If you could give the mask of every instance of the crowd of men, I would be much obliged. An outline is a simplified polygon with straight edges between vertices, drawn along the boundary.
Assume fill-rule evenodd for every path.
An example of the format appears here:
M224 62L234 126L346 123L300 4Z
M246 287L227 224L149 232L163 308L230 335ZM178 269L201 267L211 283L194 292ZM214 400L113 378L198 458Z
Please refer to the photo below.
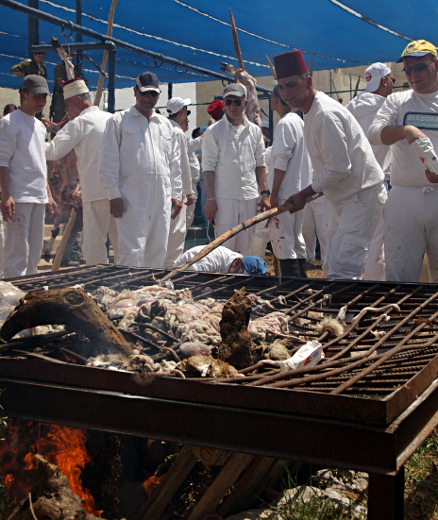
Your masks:
M185 238L193 217L201 166L205 197L204 213L218 236L255 215L258 207L263 211L289 202L291 211L279 214L269 222L269 238L283 276L304 277L317 233L321 247L324 274L330 278L383 280L417 282L426 252L428 257L430 281L438 281L438 240L436 223L438 171L426 170L422 161L425 149L431 150L438 145L438 61L436 47L421 39L410 43L399 58L410 89L392 94L395 79L388 66L376 62L365 70L366 89L346 106L315 89L301 50L274 56L277 83L271 95L271 108L280 115L269 156L265 151L265 141L260 125L250 122L245 112L248 102L247 88L241 83L231 83L209 107L211 122L201 137L187 137L190 100L174 97L167 102L167 118L155 110L161 92L158 77L150 71L139 74L134 87L135 105L112 115L93 106L86 82L79 77L61 84L68 121L61 129L34 117L44 109L49 92L41 60L33 56L35 71L24 76L20 91L21 106L0 119L0 163L1 211L5 224L3 277L36 274L43 244L45 208L52 216L57 209L47 182L46 163L75 152L83 206L83 254L86 264L108 263L107 239L113 244L115 262L121 265L158 268L179 266L199 252L200 248L184 253ZM252 274L266 274L265 261L252 255L254 228L237 233L197 266L206 270ZM47 140L47 130L57 132L51 140ZM195 154L202 151L202 164Z

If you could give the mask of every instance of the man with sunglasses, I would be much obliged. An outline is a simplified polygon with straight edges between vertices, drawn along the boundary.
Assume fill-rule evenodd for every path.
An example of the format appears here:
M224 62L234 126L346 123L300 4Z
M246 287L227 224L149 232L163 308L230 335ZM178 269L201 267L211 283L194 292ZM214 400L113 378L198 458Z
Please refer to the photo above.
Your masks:
M417 40L408 44L397 62L403 62L403 71L411 89L406 91L391 94L383 104L369 130L369 139L374 144L391 145L391 188L385 211L385 228L384 235L386 266L386 279L390 281L418 282L421 273L424 253L427 253L429 261L429 274L431 281L438 282L438 175L427 170L414 149L423 141L430 143L438 151L438 63L436 46L424 40Z
M102 183L109 192L111 214L117 219L119 264L140 267L163 267L165 259L171 218L175 218L179 212L182 204L180 161L180 151L177 140L173 139L173 127L168 119L156 113L154 108L158 101L160 92L159 81L156 75L150 72L144 72L138 76L134 90L136 104L129 109L116 113L108 120L103 140L99 162L99 172Z
M386 99L392 92L395 80L390 68L382 62L376 62L369 66L364 72L364 78L366 82L365 91L361 92L345 106L354 116L366 135L378 111ZM377 280L381 281L385 280L385 264L383 240L383 229L384 225L382 217L378 224L369 248L368 255L364 267L364 280ZM390 148L383 145L372 145L373 152L386 177L389 178L390 170Z
M270 194L267 183L264 156L265 147L261 130L258 126L250 122L244 113L246 105L246 87L238 82L225 87L224 92L225 115L222 119L208 128L205 133L202 148L202 165L206 195L205 214L210 223L215 222L215 235L219 236L240 223L256 215L260 187L262 197L261 202L262 209L270 209ZM224 246L245 256L250 255L254 227L241 232L225 242Z

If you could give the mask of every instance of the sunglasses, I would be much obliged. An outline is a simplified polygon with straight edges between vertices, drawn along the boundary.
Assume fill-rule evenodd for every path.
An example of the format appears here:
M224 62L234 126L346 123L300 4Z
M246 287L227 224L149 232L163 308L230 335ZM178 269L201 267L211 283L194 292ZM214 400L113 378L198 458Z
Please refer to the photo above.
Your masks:
M239 106L242 104L242 100L238 99L230 100L232 99L226 99L224 102L226 106L231 106L234 102L234 105Z
M411 74L413 70L418 73L423 71L433 62L428 62L430 63L421 63L408 67L403 68L402 71L405 75L409 75Z
M138 93L142 96L151 95L149 96L156 98L159 94L160 93L155 91L149 90L142 92L138 89L137 88Z
M387 75L387 79L390 79L394 85L396 82L396 78L388 76Z

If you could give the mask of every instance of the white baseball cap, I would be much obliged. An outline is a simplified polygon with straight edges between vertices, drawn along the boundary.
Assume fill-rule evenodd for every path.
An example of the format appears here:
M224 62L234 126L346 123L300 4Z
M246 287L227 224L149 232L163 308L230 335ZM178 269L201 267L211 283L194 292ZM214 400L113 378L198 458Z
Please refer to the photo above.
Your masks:
M370 92L375 92L379 87L381 79L391 73L391 69L385 64L380 62L376 62L371 65L365 70L364 75L366 83L365 91Z
M169 115L173 115L176 114L186 106L188 106L192 103L190 98L183 99L179 97L174 97L170 99L169 99L167 103L167 111Z

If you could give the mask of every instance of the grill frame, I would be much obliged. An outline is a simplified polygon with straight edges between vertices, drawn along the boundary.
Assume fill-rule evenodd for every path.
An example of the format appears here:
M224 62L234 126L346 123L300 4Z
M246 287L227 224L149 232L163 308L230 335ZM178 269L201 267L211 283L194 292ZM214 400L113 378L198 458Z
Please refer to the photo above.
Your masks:
M296 459L306 462L369 472L368 519L373 520L395 520L403 517L404 463L438 425L438 356L435 355L401 386L388 393L382 398L369 398L315 391L300 388L288 389L180 379L168 377L136 375L96 368L18 358L0 357L0 388L6 389L0 400L6 415L38 421L159 439L285 459ZM356 291L350 310L357 312L366 305L364 295L378 290L386 302L391 295L410 295L405 301L412 299L411 310L420 309L426 299L438 293L438 284L409 284L288 279L282 280L272 277L252 277L186 272L174 279L175 287L192 287L197 298L207 287L209 295L227 297L244 285L265 296L271 293L299 295L302 290L312 289L314 295L330 291L338 297L352 288ZM168 273L164 270L94 266L11 280L16 285L26 291L67 287L79 282L85 283L85 290L109 280L114 283L118 276L126 278L119 286L136 283L137 278L151 285ZM337 311L343 302L332 298L326 312ZM426 327L421 323L411 331L412 338ZM434 296L431 315L438 313L438 299ZM435 347L435 333L430 340Z

